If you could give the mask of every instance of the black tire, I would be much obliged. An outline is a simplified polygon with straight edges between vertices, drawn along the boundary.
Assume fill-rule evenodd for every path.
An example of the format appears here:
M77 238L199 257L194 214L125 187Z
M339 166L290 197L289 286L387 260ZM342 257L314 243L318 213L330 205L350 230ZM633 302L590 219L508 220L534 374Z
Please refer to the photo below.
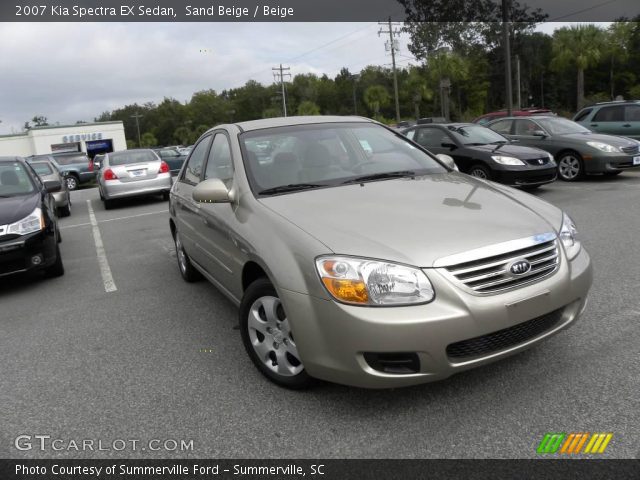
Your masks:
M197 270L193 266L180 240L180 237L177 231L174 234L174 242L179 269L182 277L185 281L190 283L198 281L202 279L202 274Z
M541 185L527 185L525 186L521 186L521 189L528 192L537 190Z
M298 356L293 336L290 331L289 324L275 289L267 278L260 278L252 283L245 292L240 305L239 315L240 329L242 340L248 355L259 371L271 381L283 387L291 389L303 389L308 388L314 384L315 380L307 374ZM262 302L272 305L274 308L267 312ZM287 372L279 374L278 370Z
M62 239L61 234L59 228L56 229L57 237L57 243L61 243L62 241Z
M604 176L611 177L617 176L618 175L624 172L620 171L614 171L612 172L604 172Z
M65 206L61 207L58 209L58 213L60 217L66 217L70 216L71 212L71 206L70 202Z
M170 197L170 195L168 191L164 191L163 193L162 191L162 197L163 201L168 201Z
M64 275L64 268L59 247L56 247L56 260L54 264L49 267L45 268L45 276L50 278L59 277Z
M475 164L471 166L468 172L468 175L487 180L492 180L492 175L489 169L483 165L479 164Z
M571 151L562 153L557 159L558 169L558 178L564 181L571 182L577 181L584 176L584 166L582 157L577 152Z
M77 190L79 185L79 181L77 177L72 174L70 174L65 177L65 182L67 186L67 189L71 191Z
M105 210L109 210L113 208L114 202L113 200L103 199L104 206Z

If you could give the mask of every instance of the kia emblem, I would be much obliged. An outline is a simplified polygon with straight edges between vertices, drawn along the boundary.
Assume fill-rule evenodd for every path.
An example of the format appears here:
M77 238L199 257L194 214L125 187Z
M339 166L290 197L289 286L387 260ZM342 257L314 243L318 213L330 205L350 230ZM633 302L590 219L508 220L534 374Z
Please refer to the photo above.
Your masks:
M510 273L517 276L522 275L528 273L531 269L531 265L529 261L525 260L519 260L512 263L509 267Z

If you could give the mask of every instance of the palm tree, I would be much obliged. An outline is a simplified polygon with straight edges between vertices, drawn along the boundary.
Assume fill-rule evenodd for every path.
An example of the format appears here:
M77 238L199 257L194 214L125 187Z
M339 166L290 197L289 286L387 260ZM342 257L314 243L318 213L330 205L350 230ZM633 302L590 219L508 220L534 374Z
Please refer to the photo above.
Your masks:
M584 71L598 63L605 48L605 35L603 30L594 25L589 24L561 28L555 31L553 37L552 59L551 67L559 71L575 68L577 72L577 110L583 107L584 101Z
M381 85L372 85L365 90L364 96L364 100L371 110L373 110L376 118L379 117L380 112L380 108L384 107L388 105L391 97L385 87Z

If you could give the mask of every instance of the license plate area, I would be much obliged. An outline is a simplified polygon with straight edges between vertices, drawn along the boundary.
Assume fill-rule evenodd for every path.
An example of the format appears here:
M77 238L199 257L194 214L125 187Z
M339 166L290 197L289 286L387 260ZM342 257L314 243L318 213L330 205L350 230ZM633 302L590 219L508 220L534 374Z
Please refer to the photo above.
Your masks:
M510 303L505 305L510 319L521 321L527 320L541 316L553 309L551 303L551 296L550 291L546 290L538 294L512 303Z
M633 163L634 167L636 165L640 165L640 156L636 156L634 157L633 158Z
M134 170L130 170L129 173L131 177L141 177L145 175L146 173L146 169L138 169Z

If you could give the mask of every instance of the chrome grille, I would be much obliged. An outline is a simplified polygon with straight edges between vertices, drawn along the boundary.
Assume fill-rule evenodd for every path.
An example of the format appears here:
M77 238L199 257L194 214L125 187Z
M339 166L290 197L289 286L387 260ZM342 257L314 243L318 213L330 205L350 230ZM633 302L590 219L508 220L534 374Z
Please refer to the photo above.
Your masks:
M640 146L636 145L634 146L626 147L622 147L621 150L625 153L632 155L636 154L639 152L640 148Z
M558 244L554 234L553 238L545 237L542 241L531 239L530 245L503 253L443 267L453 280L461 284L473 293L482 294L490 294L519 287L539 280L555 272L559 264L559 257ZM530 270L522 274L515 274L510 271L511 265L522 260L527 261L530 265Z
M526 161L527 163L534 166L539 166L546 165L550 162L548 157L542 157L544 158L528 159Z

